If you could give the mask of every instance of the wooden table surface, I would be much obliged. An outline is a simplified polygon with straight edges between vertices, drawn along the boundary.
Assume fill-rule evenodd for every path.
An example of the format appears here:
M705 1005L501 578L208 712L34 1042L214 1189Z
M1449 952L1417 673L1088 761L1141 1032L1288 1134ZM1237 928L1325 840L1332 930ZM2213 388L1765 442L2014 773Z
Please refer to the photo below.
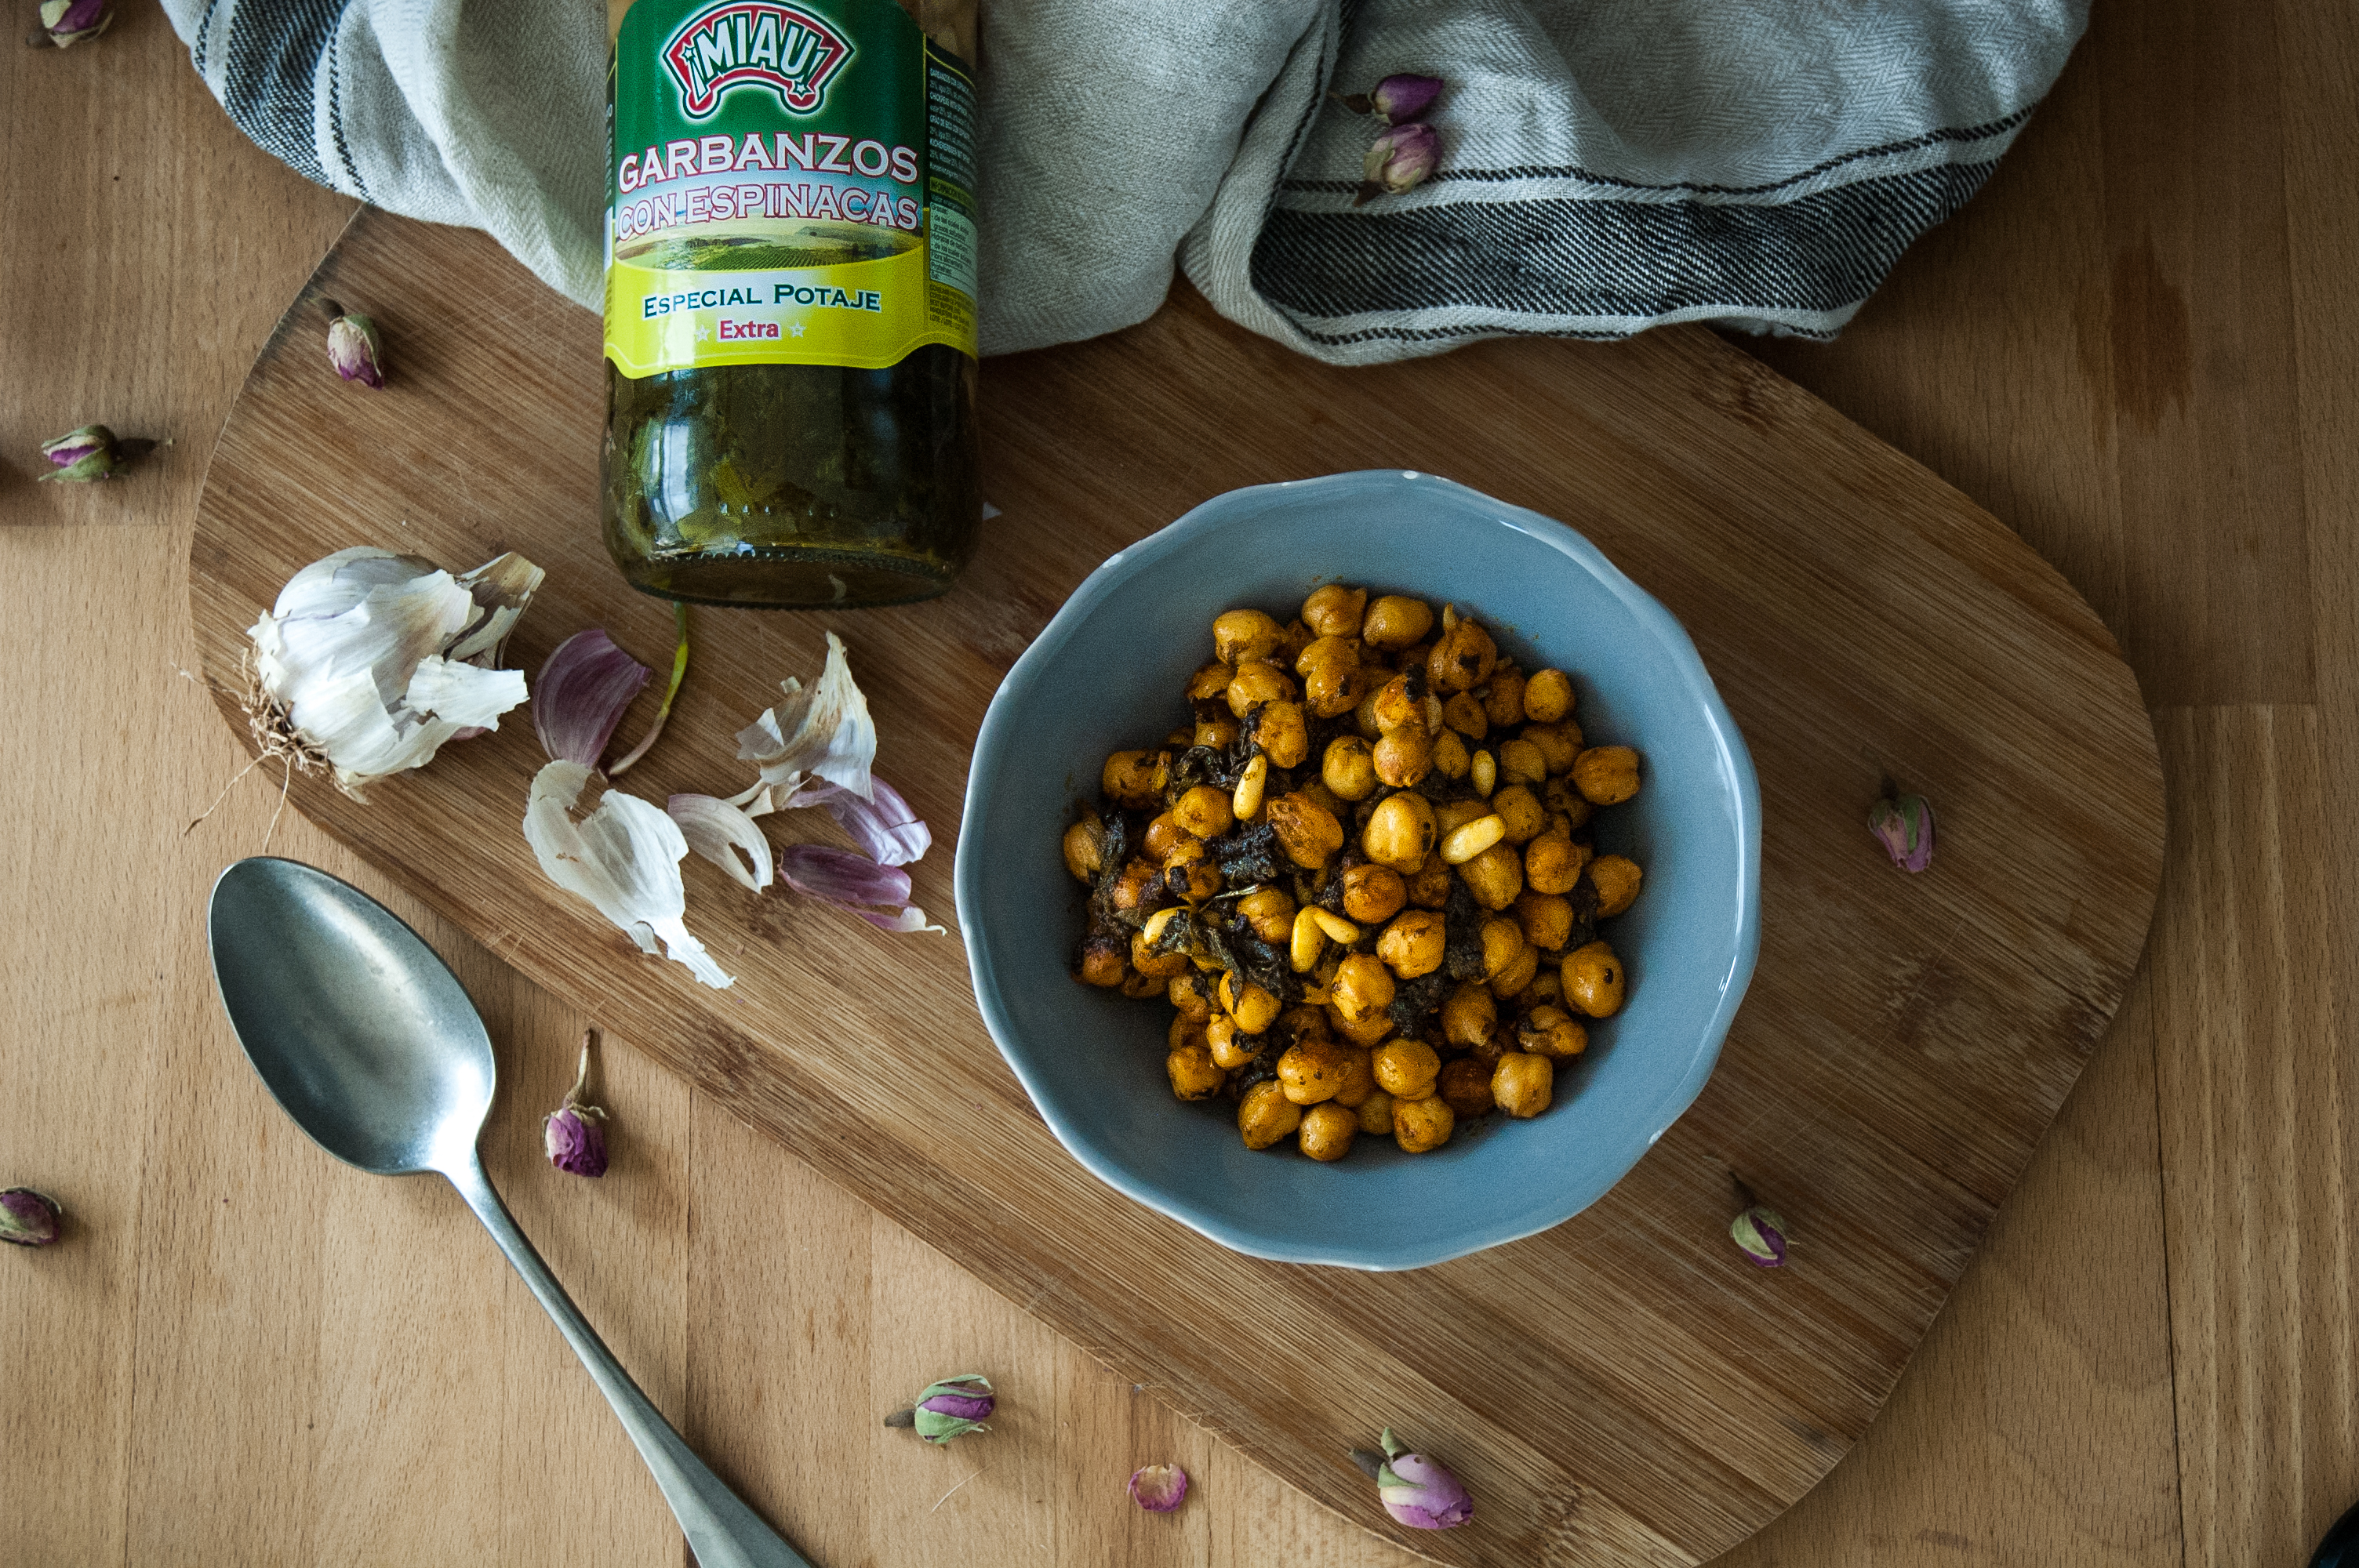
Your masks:
M1916 248L1840 344L1751 346L1976 498L2058 563L2120 636L2156 717L2172 809L2169 870L2147 964L2112 1032L1875 1427L1820 1487L1729 1563L2293 1563L2359 1490L2346 1091L2358 957L2331 933L2359 899L2359 834L2343 827L2359 750L2359 14L2340 1L2102 3L2066 77L1980 198ZM671 1520L585 1377L447 1188L365 1179L319 1156L270 1106L220 1021L200 935L209 878L269 833L276 792L251 777L189 833L241 760L190 665L183 568L204 457L255 350L352 210L243 142L202 90L159 14L133 5L103 40L63 53L0 49L0 587L12 729L1 753L0 1182L38 1184L71 1208L69 1243L0 1260L11 1367L0 1384L0 1444L14 1499L0 1530L6 1563L680 1563ZM539 1161L535 1119L562 1096L580 1015L402 900L292 813L269 843L383 893L452 958L507 1051L486 1162L527 1229L653 1396L705 1454L823 1565L1339 1567L1408 1561L1273 1480L615 1042L604 1054L604 1098L625 1119L599 1201ZM873 1423L924 1379L979 1365L1012 1392L998 1433L939 1453ZM177 442L123 484L36 487L38 440L91 418ZM1136 1464L1172 1459L1198 1476L1198 1496L1168 1519L1138 1514L1120 1491Z

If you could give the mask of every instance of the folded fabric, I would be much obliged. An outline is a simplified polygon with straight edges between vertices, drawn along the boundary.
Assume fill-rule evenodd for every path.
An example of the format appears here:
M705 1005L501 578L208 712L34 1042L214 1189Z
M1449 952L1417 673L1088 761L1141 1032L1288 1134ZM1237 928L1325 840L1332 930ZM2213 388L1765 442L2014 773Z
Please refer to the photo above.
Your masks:
M1161 303L1177 264L1223 314L1309 354L1340 363L1394 361L1495 335L1618 338L1662 322L1701 320L1825 339L1849 320L1913 238L1973 196L2056 77L2085 22L2085 0L1039 0L983 8L983 348L987 354L1039 347L1134 325ZM601 297L605 193L604 6L589 0L166 0L205 82L249 136L312 179L400 213L486 229L550 286L593 309ZM1440 137L1438 172L1417 189L1353 205L1375 123L1337 101L1402 70L1441 76L1449 85L1427 117Z

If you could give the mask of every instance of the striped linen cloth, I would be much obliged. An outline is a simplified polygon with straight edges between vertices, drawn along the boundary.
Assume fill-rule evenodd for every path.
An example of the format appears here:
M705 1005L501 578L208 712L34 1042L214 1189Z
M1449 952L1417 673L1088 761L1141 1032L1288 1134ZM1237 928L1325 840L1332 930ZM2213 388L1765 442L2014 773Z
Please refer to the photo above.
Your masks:
M1824 339L1840 331L1915 237L1973 195L2055 79L2085 22L2085 0L984 0L982 35L984 351L1020 351L1122 329L1154 312L1179 265L1223 314L1322 361L1378 363L1508 334L1613 340L1666 322L1700 321ZM551 287L595 308L603 258L605 16L602 0L165 0L201 77L247 135L310 178L397 212L488 230ZM1441 140L1438 173L1417 189L1352 206L1375 124L1335 100L1403 70L1443 77L1449 87L1427 116Z

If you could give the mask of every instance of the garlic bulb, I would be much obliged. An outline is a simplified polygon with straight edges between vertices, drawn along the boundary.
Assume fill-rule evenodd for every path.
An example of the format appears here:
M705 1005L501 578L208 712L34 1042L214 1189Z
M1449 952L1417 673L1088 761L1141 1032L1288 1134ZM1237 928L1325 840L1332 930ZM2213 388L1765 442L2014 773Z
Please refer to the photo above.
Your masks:
M364 786L387 775L426 764L445 741L497 728L497 719L527 698L523 674L496 668L503 643L546 574L520 556L507 553L458 578L425 560L371 546L339 551L299 571L282 589L273 609L250 629L261 688L291 734L326 757L338 784L355 799L365 799Z

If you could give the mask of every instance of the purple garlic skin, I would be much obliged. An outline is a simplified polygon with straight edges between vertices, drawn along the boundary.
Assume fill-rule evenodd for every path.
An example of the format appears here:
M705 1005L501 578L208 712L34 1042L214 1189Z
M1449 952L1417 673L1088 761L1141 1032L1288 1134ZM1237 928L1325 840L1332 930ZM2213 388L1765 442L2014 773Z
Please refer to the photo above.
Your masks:
M1392 125L1375 139L1364 160L1364 179L1353 204L1356 207L1379 195L1407 191L1430 177L1438 161L1439 139L1430 126L1420 122Z
M1897 868L1911 873L1923 872L1930 865L1934 850L1934 821L1932 809L1924 796L1911 794L1881 799L1870 809L1868 826Z
M609 1165L604 1134L596 1119L586 1115L571 1103L545 1119L544 1138L547 1157L557 1169L591 1179L603 1176Z
M28 1247L49 1246L58 1239L62 1210L55 1201L32 1188L14 1187L0 1191L0 1241Z
M1386 77L1368 96L1372 111L1391 124L1397 125L1419 119L1438 98L1445 83L1438 77L1403 73Z
M372 389L381 389L385 384L381 353L381 341L372 319L364 315L337 312L331 322L326 339L332 368L345 381L355 381Z
M1731 1237L1750 1260L1760 1268L1775 1268L1784 1265L1788 1250L1787 1222L1777 1212L1756 1203L1744 1210L1731 1225Z
M1185 1499L1189 1490L1189 1477L1183 1468L1174 1465L1157 1465L1143 1467L1133 1474L1128 1483L1128 1494L1138 1507L1151 1512L1164 1513L1176 1510Z

